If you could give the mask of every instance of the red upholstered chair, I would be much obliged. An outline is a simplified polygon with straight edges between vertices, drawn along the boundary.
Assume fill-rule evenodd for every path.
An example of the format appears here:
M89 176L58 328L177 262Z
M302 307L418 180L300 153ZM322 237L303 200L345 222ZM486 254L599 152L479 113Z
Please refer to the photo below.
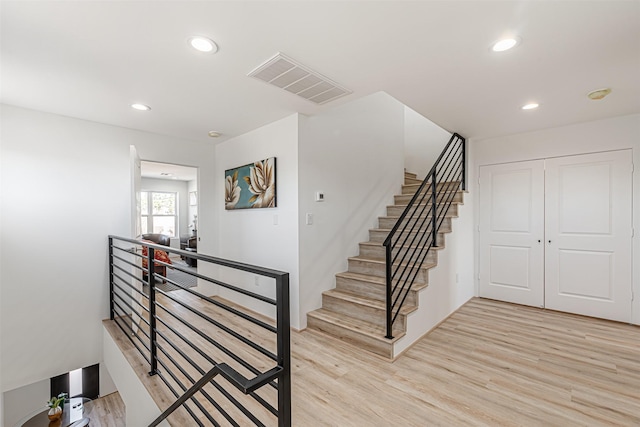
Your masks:
M162 244L160 245L169 246L170 241L170 237L160 234L146 234L142 236L142 240L151 243ZM159 249L154 249L154 259L164 262L168 264L172 264L167 252ZM153 268L154 272L166 278L166 266L162 264L154 262L154 266ZM142 248L142 267L146 269L148 265L148 247L143 245ZM146 274L143 273L143 280L147 280ZM163 283L167 283L165 279L162 279Z

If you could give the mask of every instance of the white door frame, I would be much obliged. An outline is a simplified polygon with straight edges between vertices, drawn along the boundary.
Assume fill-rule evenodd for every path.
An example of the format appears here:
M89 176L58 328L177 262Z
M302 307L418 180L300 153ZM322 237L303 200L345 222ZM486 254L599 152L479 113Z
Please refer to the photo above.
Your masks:
M616 229L615 234L626 237L616 250L620 250L620 256L628 258L622 261L620 270L616 277L625 276L624 286L616 289L616 299L622 294L624 308L605 310L599 315L587 310L581 310L570 304L566 307L559 306L554 304L545 304L548 308L622 321L631 321L632 309L633 282L632 278L633 262L632 234L633 230L632 216L633 212L632 201L632 157L633 153L631 149L625 149L593 153L551 157L535 160L503 163L486 165L480 165L478 170L479 182L478 188L479 194L478 222L479 226L478 255L478 295L482 297L495 298L522 304L535 305L509 297L504 298L486 293L486 283L490 279L482 276L487 273L486 250L486 237L482 235L483 227L487 227L488 223L486 208L483 204L483 197L487 198L487 188L483 185L486 172L492 168L496 170L524 167L530 162L541 161L553 166L554 164L585 159L591 156L597 159L599 154L606 158L612 156L623 160L610 170L614 170L617 175L624 175L616 203L622 211L623 222L614 224ZM554 250L547 240L560 243L554 235L551 239L544 237L544 246L548 249ZM546 265L548 260L544 265L545 274L550 274ZM545 279L543 295L548 291ZM545 258L549 258L547 251L543 248ZM582 295L581 298L588 299L589 295ZM551 231L544 230L545 235ZM545 199L545 205L550 203Z

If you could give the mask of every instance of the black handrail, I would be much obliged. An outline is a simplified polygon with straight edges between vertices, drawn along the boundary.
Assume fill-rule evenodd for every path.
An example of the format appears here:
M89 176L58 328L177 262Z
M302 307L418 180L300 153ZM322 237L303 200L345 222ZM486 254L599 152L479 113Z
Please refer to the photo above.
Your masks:
M145 241L109 235L110 317L149 364L149 375L157 375L177 399L149 426L156 426L182 406L198 426L205 417L214 425L220 425L216 418L222 416L232 425L264 425L265 420L248 408L224 386L229 385L256 401L270 414L277 417L278 426L291 427L290 327L289 308L289 277L288 273L176 249ZM199 260L199 267L209 264L275 279L275 297L265 296L203 273L156 259L156 250ZM213 284L241 296L275 307L275 326L268 320L239 305L204 295L165 273L157 272L159 266L189 275L192 279ZM265 334L243 333L242 328L225 324L226 321L254 325ZM185 292L176 296L156 283L156 279ZM223 310L229 317L211 314L208 307ZM267 392L261 392L265 385L277 391L277 400ZM235 414L220 399L225 399L240 411ZM217 412L209 413L205 408L205 399ZM185 298L197 298L199 305L185 302ZM184 351L187 347L195 352L191 357ZM139 261L145 258L147 267L140 266ZM147 251L146 257L139 253L144 246ZM275 346L275 353L266 347Z
M466 140L455 132L451 137L423 181L420 185L384 241L386 264L386 338L393 339L393 326L398 317L406 299L431 249L438 246L438 233L455 198L456 193L460 190L466 190Z

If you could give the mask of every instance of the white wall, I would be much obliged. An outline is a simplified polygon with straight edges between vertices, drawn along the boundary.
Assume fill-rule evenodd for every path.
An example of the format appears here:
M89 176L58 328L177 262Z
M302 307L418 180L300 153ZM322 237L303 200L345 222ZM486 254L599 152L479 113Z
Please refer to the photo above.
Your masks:
M117 391L117 388L113 380L104 363L100 363L99 368L99 390L100 396L104 396L108 395Z
M200 224L202 232L202 251L209 254L213 245L212 231L215 223L215 212L210 211L214 190L207 186L213 176L213 148L198 143L9 106L1 105L2 127L0 265L1 292L2 392L37 382L76 368L102 362L102 319L109 317L108 289L107 234L128 236L130 229L130 176L129 145L135 144L141 157L149 161L170 162L199 167L202 180L201 209L209 209L210 214Z
M633 226L635 230L633 241L633 287L635 298L633 305L633 323L640 324L640 265L638 261L640 254L640 115L629 115L533 132L509 136L471 141L473 147L472 162L469 169L473 176L470 182L472 192L477 192L478 188L477 179L479 175L479 167L483 165L597 152L632 148L635 167L633 175ZM475 215L477 225L479 216L478 207L476 202ZM476 238L476 278L477 276L478 250Z
M4 403L2 363L3 346L1 336L0 339L0 423L4 418ZM0 115L0 155L3 151L2 124L2 120ZM2 274L0 274L0 310L2 306ZM3 181L2 179L3 175L0 170L0 201L2 195ZM0 239L2 236L2 210L0 207ZM2 330L2 317L0 313L0 334ZM2 258L2 246L0 243L0 261ZM1 166L1 154L0 156L0 168ZM1 263L0 268L1 270Z
M143 177L141 181L141 187L142 191L161 191L178 193L178 230L176 230L176 238L183 234L190 234L189 225L190 222L188 213L189 209L188 184L186 181L169 180L148 178Z
M430 170L450 138L452 134L410 108L405 106L404 109L404 155L405 167L408 172L416 173L419 179L423 179Z
M2 425L6 427L12 427L20 425L32 416L48 408L46 404L50 397L50 380L47 379L4 393L4 401L6 406Z
M475 195L471 193L464 193L464 204L458 206L458 217L452 220L452 232L445 235L445 248L438 250L438 265L429 271L428 287L419 293L419 300L418 309L407 317L407 334L394 345L394 356L398 356L424 335L434 328L475 295L474 265L472 261L474 257L474 240L475 234L473 208Z
M216 175L214 179L216 199L215 207L219 220L217 235L219 240L218 255L223 258L284 271L290 273L291 325L295 328L299 328L298 283L299 283L298 250L298 115L294 114L288 117L227 141L216 146ZM225 210L224 201L224 171L270 157L276 157L276 182L277 208ZM220 268L221 278L255 292L273 297L275 288L273 279L259 278L257 286L253 275L230 271ZM274 314L273 310L248 298L220 288L218 294L265 314Z
M162 413L133 368L107 330L103 327L102 338L103 342L102 346L104 350L104 361L109 371L113 372L113 378L118 386L120 395L126 406L126 426L147 426L152 422ZM169 422L165 420L158 424L162 427L169 427Z
M188 210L187 211L187 228L180 233L188 234L192 234L194 229L193 226L194 219L194 215L198 215L198 204L191 206L189 199L187 198ZM196 192L196 200L198 200L198 195L197 180L187 181L187 192L189 193ZM188 198L189 194L187 194Z
M368 241L368 230L377 227L377 217L385 214L385 207L393 203L393 195L399 192L403 179L404 155L403 145L404 137L404 106L385 93L377 93L311 117L301 118L300 127L299 162L300 286L300 302L301 328L306 327L306 313L320 307L322 292L335 287L335 274L347 270L347 258L358 254L358 242ZM326 201L314 202L315 191L324 191ZM313 214L313 225L306 225L305 217L307 213Z

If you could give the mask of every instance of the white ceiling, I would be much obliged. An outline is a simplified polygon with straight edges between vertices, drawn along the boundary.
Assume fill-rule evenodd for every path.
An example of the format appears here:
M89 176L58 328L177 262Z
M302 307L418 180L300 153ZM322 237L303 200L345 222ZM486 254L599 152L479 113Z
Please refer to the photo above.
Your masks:
M187 181L196 180L198 169L193 167L183 166L179 165L146 161L141 161L141 176L145 178L162 179L170 180Z
M210 143L220 142L296 112L311 115L375 92L383 90L449 131L456 131L467 137L496 136L640 112L640 1L341 1L300 1L284 2L262 1L1 1L1 102L119 126ZM320 106L245 75L279 51L353 91L350 95ZM187 38L198 33L216 40L220 50L214 55L199 54L188 47ZM511 33L522 37L521 46L500 55L489 51L491 42ZM585 93L601 87L612 87L612 95L601 101L589 101ZM135 111L128 106L135 101L151 105L150 112ZM542 104L538 110L525 112L518 107L533 100ZM221 131L225 136L214 140L206 136L209 130Z

